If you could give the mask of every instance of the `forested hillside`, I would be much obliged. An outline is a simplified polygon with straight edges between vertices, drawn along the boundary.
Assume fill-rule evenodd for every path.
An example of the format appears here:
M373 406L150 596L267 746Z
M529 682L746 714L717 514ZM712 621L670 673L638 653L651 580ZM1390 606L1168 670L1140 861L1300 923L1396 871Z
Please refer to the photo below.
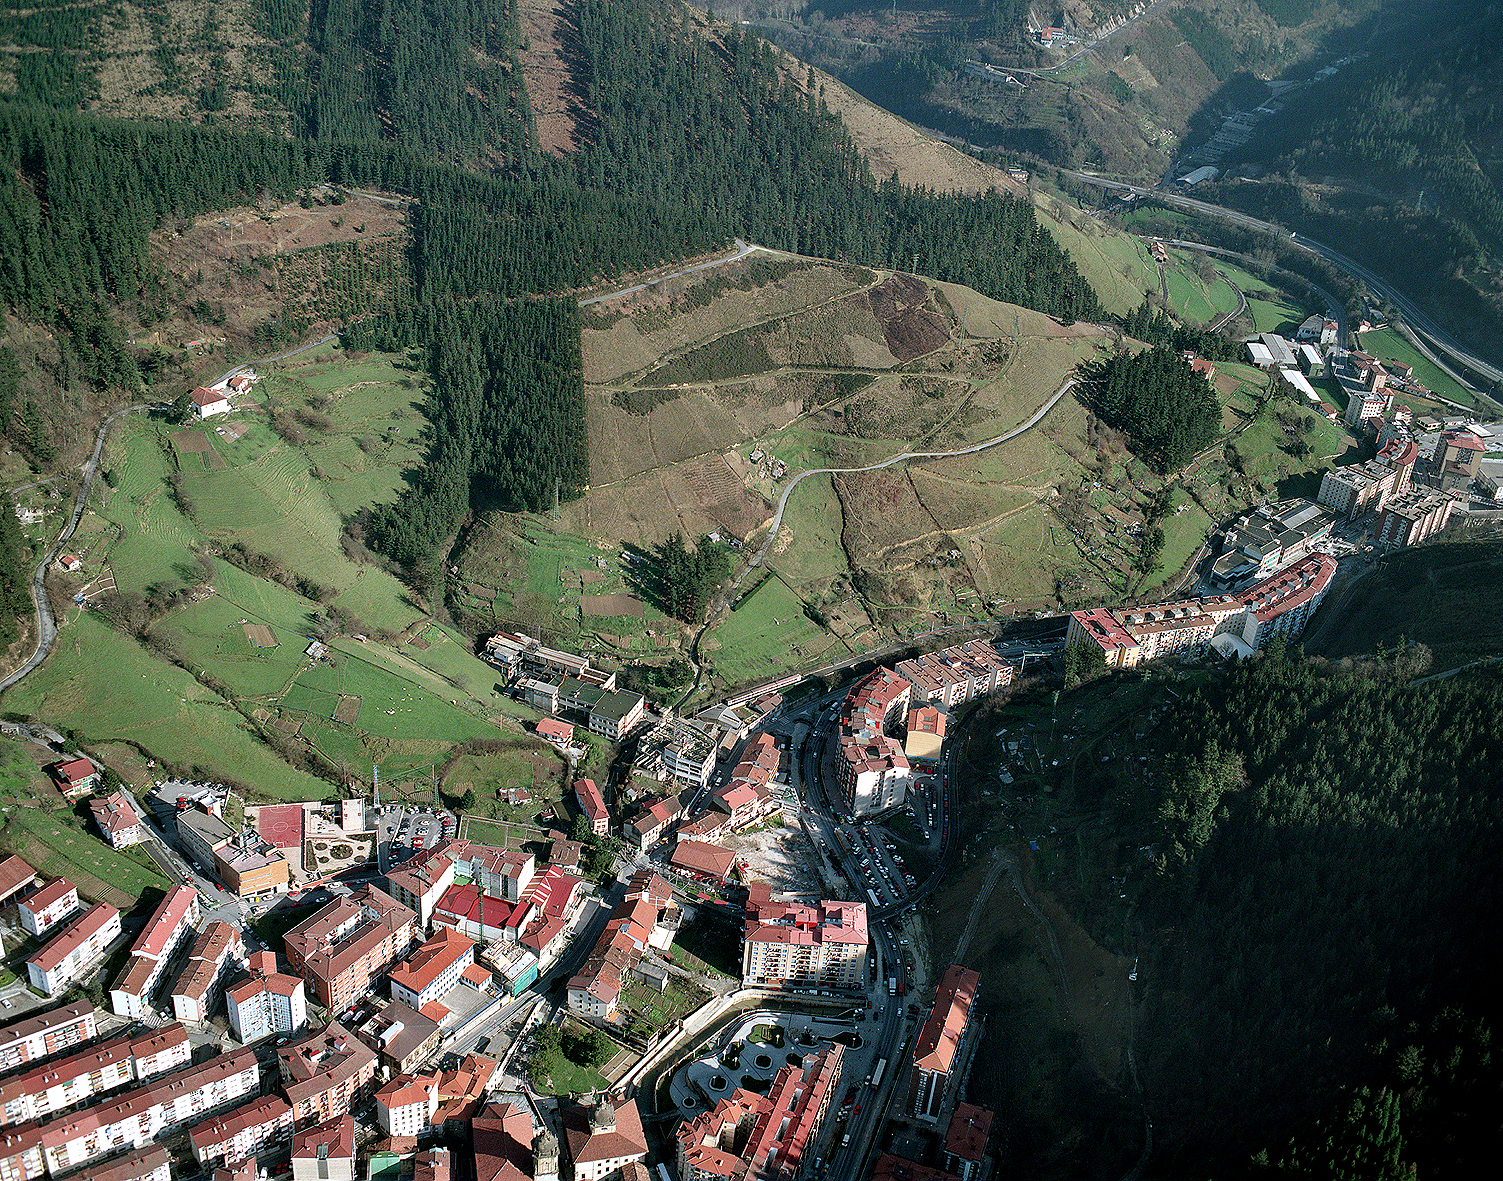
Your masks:
M1139 1056L1154 1124L1183 1168L1226 1175L1257 1150L1301 1176L1398 1176L1383 1162L1391 1155L1429 1175L1445 1176L1477 1164L1498 1129L1499 1064L1480 1016L1495 1008L1491 941L1503 901L1497 870L1503 850L1503 800L1497 792L1497 767L1503 755L1503 677L1491 671L1409 688L1410 652L1361 675L1338 675L1275 642L1260 660L1237 663L1177 701L1161 726L1159 748L1172 753L1156 776L1157 877L1141 914L1148 1011ZM1337 1170L1327 1156L1333 1143L1352 1150ZM1370 1144L1369 1168L1358 1167L1357 1143Z
M492 304L574 290L618 274L705 251L737 236L803 253L927 272L1070 320L1099 313L1095 295L1025 203L1001 195L947 196L873 180L839 118L779 71L776 51L733 26L706 35L672 0L583 1L574 13L579 73L592 114L587 148L563 161L530 151L525 103L507 55L515 40L512 8L484 5L417 21L421 6L395 0L378 11L333 3L310 9L306 42L285 5L265 10L286 51L277 61L289 110L303 113L294 138L179 123L136 124L1 102L0 298L55 340L57 381L115 398L135 396L155 355L128 343L136 332L169 316L172 287L147 251L147 234L170 219L184 225L205 212L271 197L282 202L325 184L382 190L411 197L409 266L416 308L355 331L353 337L425 347L433 376L432 455L401 504L365 521L365 538L421 579L471 503L534 509L580 488L586 467L573 306ZM309 327L301 313L260 325L253 339L265 348ZM472 77L464 46L488 45L497 66ZM6 429L30 447L29 417L13 411ZM462 99L444 88L456 69L467 78ZM459 162L503 165L489 174L457 167ZM450 127L437 115L457 103Z

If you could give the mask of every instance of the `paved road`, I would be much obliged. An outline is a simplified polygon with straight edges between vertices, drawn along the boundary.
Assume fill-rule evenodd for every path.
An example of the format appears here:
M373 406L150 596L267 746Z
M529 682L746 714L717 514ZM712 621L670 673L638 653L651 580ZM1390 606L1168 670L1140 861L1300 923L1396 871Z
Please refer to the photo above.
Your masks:
M1217 331L1230 321L1246 311L1247 305L1245 293L1222 272L1218 270L1217 274L1232 287L1238 298L1238 305L1234 310L1219 318L1209 326L1208 331Z
M114 424L131 413L151 409L167 411L172 407L166 403L142 403L123 408L107 418L99 430L91 456L82 467L82 482L69 521L34 572L32 580L32 595L37 617L38 631L37 647L26 663L0 681L0 694L21 680L45 661L56 638L56 623L46 591L46 572L77 528L97 476L104 442ZM328 335L280 354L235 366L216 381L223 381L251 365L266 364L287 358L337 339L337 335Z
M781 497L767 539L758 553L732 584L731 594L737 589L751 571L761 565L777 537L789 498L800 483L810 477L826 474L846 474L880 470L911 460L951 458L979 453L1012 439L1033 428L1077 383L1077 379L1071 378L1066 381L1044 405L1022 424L1003 434L968 447L949 451L921 452L906 452L869 466L850 468L820 468L806 470L791 480Z
M749 244L739 238L735 240L736 252L731 255L692 265L645 282L580 301L580 306L586 306L613 299L647 289L655 284L684 275L719 266L742 259L753 253L759 252L772 254L779 253L766 248Z
M1434 346L1490 383L1503 382L1503 368L1489 363L1468 350L1442 329L1437 322L1383 278L1330 247L1302 235L1291 240L1299 247L1324 258L1349 274L1363 281L1375 297L1388 299L1400 312L1405 322L1411 329L1429 339ZM1288 229L1226 207L1154 188L1109 180L1092 174L1072 171L1069 175L1085 183L1153 198L1169 205L1217 216L1242 227L1283 237L1289 234ZM1465 385L1479 393L1475 386L1453 373Z

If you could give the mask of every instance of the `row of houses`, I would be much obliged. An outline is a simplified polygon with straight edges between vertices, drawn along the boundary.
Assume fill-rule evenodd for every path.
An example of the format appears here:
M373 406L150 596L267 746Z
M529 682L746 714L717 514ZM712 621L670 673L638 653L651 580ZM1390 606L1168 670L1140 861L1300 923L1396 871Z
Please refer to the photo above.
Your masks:
M1132 668L1144 662L1177 654L1196 655L1211 647L1228 655L1250 656L1277 635L1298 636L1323 599L1336 569L1336 561L1324 553L1314 553L1280 570L1238 594L1188 599L1128 610L1105 608L1072 611L1066 637L1066 646L1092 645L1102 650L1108 668Z
M644 958L653 950L664 953L671 946L683 917L673 898L672 888L660 875L642 869L632 876L625 894L579 972L567 983L567 1005L571 1012L602 1022L616 1022L622 990L634 979L662 991L666 987L667 972Z

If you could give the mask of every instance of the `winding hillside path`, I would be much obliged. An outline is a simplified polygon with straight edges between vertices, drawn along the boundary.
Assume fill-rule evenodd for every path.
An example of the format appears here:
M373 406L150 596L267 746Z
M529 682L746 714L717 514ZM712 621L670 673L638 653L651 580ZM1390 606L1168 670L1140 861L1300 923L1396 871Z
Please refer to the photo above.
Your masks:
M796 476L788 485L781 496L767 539L757 554L736 579L729 590L733 594L751 571L761 566L777 537L789 498L801 482L810 477L827 474L851 474L884 469L910 460L954 458L979 453L1013 439L1036 426L1079 381L1071 377L1025 422L1003 434L965 448L947 451L928 451L906 452L868 466L849 468L821 468L809 469Z
M82 481L70 518L33 573L31 589L37 620L37 647L29 659L16 670L0 680L0 694L12 687L42 664L55 642L57 631L56 621L47 595L46 572L77 528L98 474L103 447L110 429L127 415L143 410L171 411L171 403L154 402L131 405L113 413L101 425L90 457L82 467ZM276 355L237 365L216 380L216 384L251 366L271 363L308 351L336 339L335 335L326 335L316 340Z

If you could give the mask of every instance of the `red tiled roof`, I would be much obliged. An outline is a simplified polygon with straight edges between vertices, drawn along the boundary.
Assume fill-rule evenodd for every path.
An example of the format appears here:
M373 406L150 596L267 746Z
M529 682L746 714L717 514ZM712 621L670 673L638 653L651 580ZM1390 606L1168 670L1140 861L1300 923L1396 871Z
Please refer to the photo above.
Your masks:
M736 859L735 853L712 843L692 840L679 840L670 861L673 865L699 872L722 877L728 874Z
M969 1018L979 981L979 973L959 965L950 965L941 979L932 1011L920 1032L914 1048L914 1064L922 1070L947 1073L952 1069L961 1038Z
M947 1130L945 1146L946 1151L968 1161L979 1162L984 1153L994 1115L991 1110L964 1102L957 1102L951 1121Z
M20 857L12 855L0 860L0 900L4 900L27 884L37 876L36 871Z
M54 774L59 781L69 784L76 783L97 773L94 765L88 758L81 758L57 764L54 768Z

